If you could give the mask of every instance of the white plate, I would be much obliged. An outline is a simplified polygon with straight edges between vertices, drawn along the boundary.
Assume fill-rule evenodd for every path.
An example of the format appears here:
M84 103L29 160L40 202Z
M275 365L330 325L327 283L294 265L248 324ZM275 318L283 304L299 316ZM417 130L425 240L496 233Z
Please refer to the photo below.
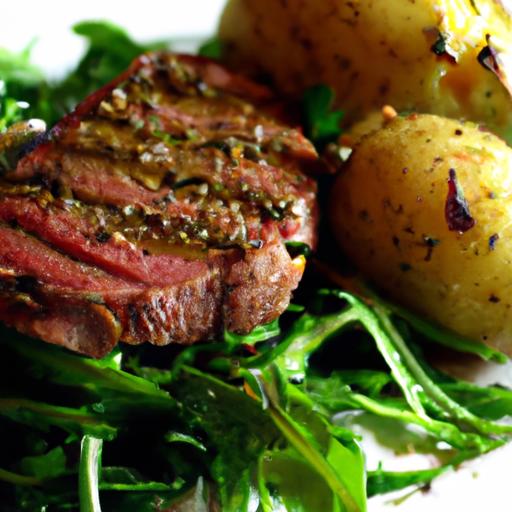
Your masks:
M89 0L85 2L66 2L51 0L19 0L15 2L3 0L0 13L0 46L20 51L34 38L39 39L33 54L35 62L48 72L50 76L58 76L73 67L83 50L83 42L71 33L70 28L75 22L87 19L108 19L126 28L131 35L139 40L169 39L179 41L178 49L206 38L215 33L216 24L225 0L145 0L141 2L127 2L99 0ZM369 502L368 512L394 511L399 512L449 512L453 511L478 512L485 510L492 512L506 512L512 510L512 504L508 502L510 495L509 488L512 471L512 444L485 456L465 464L458 470L438 478L427 493L415 492L397 506L397 498L405 496L412 490L372 498ZM383 468L390 470L401 470L431 467L432 459L418 456L396 457L393 452L378 444L370 434L364 444L369 468L374 469L379 461L383 461ZM465 358L461 357L461 372L482 384L500 383L512 385L512 364L500 366L483 364L468 368L464 365Z

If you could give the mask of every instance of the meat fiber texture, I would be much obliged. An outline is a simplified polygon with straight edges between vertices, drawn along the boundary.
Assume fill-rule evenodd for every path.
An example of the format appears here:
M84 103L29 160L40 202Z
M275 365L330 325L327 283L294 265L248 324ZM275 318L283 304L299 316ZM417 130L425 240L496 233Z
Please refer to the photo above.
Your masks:
M188 344L217 337L225 330L248 334L255 326L272 321L284 311L303 273L304 259L290 257L284 242L299 241L314 247L316 217L315 182L303 172L317 162L317 153L299 131L278 120L279 105L268 89L230 72L214 62L203 58L160 52L140 56L123 75L90 96L39 140L33 149L0 179L0 320L27 334L97 358L107 354L118 343Z

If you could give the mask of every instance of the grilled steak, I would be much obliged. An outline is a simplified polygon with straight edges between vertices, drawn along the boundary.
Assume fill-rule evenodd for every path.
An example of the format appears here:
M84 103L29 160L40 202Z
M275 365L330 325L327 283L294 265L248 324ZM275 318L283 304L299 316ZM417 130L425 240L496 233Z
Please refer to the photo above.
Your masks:
M208 59L161 52L140 56L124 74L86 99L47 134L0 181L0 319L23 332L98 358L109 352L119 340L134 344L149 342L160 345L210 339L226 329L243 334L279 316L287 306L303 272L303 260L290 258L284 243L289 240L315 245L315 183L302 171L318 159L313 146L298 132L268 113L279 111L269 90L231 73Z

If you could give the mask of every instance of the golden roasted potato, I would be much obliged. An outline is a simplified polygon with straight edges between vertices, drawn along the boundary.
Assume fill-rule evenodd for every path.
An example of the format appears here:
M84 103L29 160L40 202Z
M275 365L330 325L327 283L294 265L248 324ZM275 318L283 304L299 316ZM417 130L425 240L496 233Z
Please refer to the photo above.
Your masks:
M512 150L502 140L470 123L465 123L430 115L412 115L406 118L396 117L383 128L362 138L337 179L331 195L330 214L334 234L344 251L377 286L403 305L454 331L512 354Z
M307 86L324 82L336 90L338 106L347 111L346 122L352 122L387 103L401 111L419 111L485 123L502 136L507 135L507 129L512 123L512 102L509 94L512 71L512 19L502 3L495 0L359 0L350 2L343 0L230 0L222 17L219 34L226 47L226 59L237 66L253 71L258 70L271 76L284 92L299 94Z

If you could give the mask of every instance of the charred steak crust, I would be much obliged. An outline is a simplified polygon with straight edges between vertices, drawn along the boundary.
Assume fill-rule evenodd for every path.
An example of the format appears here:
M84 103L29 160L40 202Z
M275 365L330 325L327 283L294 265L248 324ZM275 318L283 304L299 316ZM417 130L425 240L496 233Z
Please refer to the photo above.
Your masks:
M315 245L316 206L314 181L302 172L318 159L314 148L300 133L272 116L276 102L270 91L204 58L160 52L140 56L125 73L83 101L74 111L59 122L37 146L0 180L0 319L22 332L94 357L104 356L120 341L136 344L148 341L155 344L188 343L214 338L225 329L245 334L258 325L273 320L283 312L303 273L303 260L290 258L284 243L289 240Z

